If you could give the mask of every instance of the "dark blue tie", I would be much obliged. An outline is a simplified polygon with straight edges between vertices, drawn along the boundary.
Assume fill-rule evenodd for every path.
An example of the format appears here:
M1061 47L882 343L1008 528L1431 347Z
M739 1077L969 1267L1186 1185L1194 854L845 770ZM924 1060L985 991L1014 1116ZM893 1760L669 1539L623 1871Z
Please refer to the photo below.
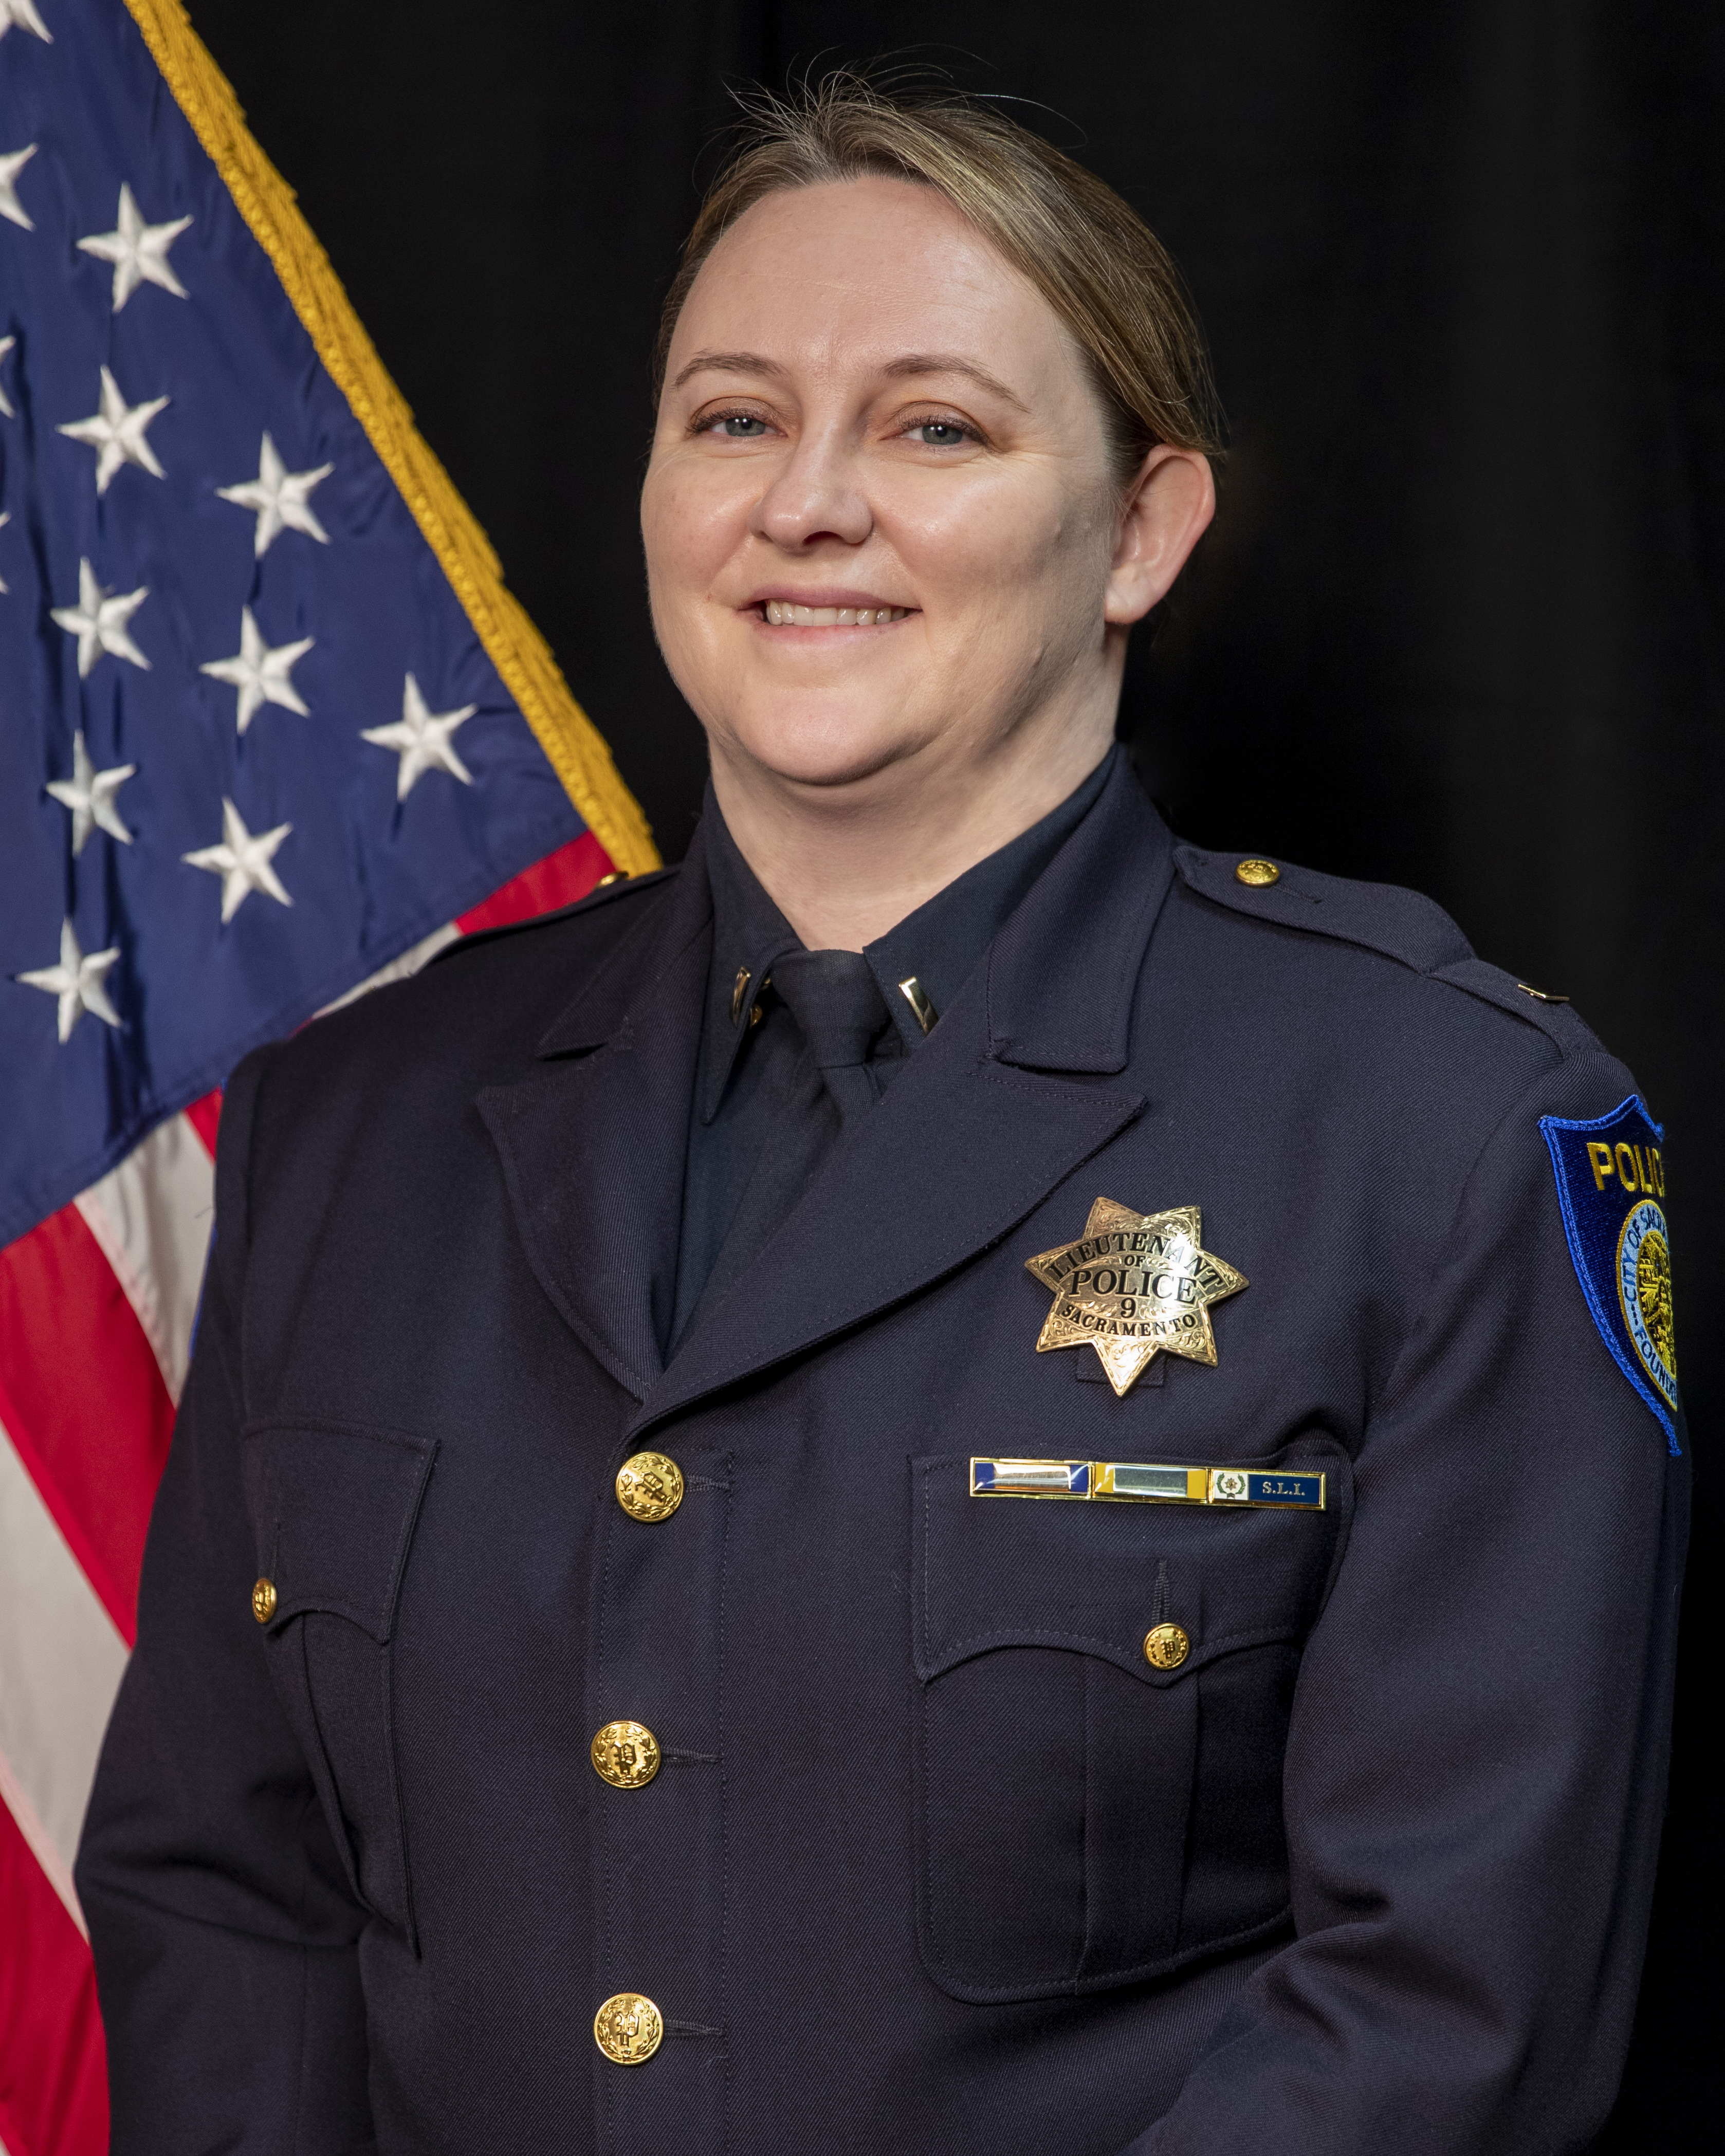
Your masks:
M867 1060L876 1041L888 1055L887 1075L896 1070L897 1035L868 963L860 954L839 951L795 951L777 957L771 968L771 988L801 1032L809 1053L798 1063L791 1094L783 1103L781 1130L757 1158L747 1190L695 1307L680 1332L678 1346L701 1313L725 1296L798 1203L832 1146L876 1106L882 1085Z
M787 952L774 962L771 985L795 1018L831 1099L838 1109L842 1129L849 1129L876 1105L881 1090L870 1066L870 1050L892 1022L868 961L861 954L836 949Z

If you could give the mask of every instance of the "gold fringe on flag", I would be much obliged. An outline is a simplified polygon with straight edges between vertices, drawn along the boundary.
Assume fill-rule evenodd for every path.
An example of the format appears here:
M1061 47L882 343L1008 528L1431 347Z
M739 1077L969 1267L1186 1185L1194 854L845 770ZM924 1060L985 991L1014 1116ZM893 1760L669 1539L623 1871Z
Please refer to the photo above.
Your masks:
M193 28L180 0L126 0L161 72L256 239L267 254L321 362L345 397L433 550L482 644L592 833L619 870L638 875L660 865L646 820L617 772L609 749L569 690L545 640L502 580L501 565L480 526L414 426L410 409L388 375L322 248L314 237L289 187L251 136L234 90Z

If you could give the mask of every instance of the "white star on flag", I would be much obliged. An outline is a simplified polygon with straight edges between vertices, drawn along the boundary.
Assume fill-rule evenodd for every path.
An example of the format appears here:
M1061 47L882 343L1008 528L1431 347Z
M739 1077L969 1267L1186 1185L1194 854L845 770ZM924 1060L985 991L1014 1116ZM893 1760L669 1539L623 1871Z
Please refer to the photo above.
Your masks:
M0 388L0 415L13 417L16 416L13 408L5 395L3 388ZM3 359L16 345L16 336L9 336L0 340L0 359Z
M0 511L0 528L3 528L11 520L11 511ZM0 594L7 594L9 591L9 588L3 578L0 578Z
M331 462L303 472L289 474L267 431L262 437L258 480L216 490L219 497L257 512L254 556L261 557L284 526L297 530L326 545L329 538L308 503L311 491L335 469Z
M28 231L35 229L33 220L22 207L16 191L17 178L23 167L35 153L38 146L32 143L21 151L0 155L0 214Z
M64 1045L84 1011L87 1009L111 1027L120 1028L122 1023L109 998L102 979L121 957L117 947L86 956L81 950L71 920L64 920L61 929L59 963L54 967L22 973L13 978L19 983L58 996L58 1039Z
M167 476L145 436L147 426L171 400L164 396L128 408L108 367L100 367L100 411L87 419L59 424L56 432L97 449L96 485L99 496L104 495L115 475L129 461L160 479Z
M80 595L78 606L52 609L52 620L78 639L78 664L80 680L86 677L102 654L113 654L147 671L151 663L133 642L126 624L147 594L148 587L141 587L129 594L108 595L97 580L87 557L80 563Z
M179 297L189 296L170 266L167 254L174 239L193 222L190 215L153 226L146 223L138 211L128 185L121 183L116 231L83 238L76 241L80 249L114 264L112 304L115 313L121 310L141 281L149 281Z
M316 641L309 637L272 649L267 646L249 607L242 608L241 650L235 657L201 665L199 671L238 688L237 723L239 734L244 736L255 712L266 701L307 716L310 711L291 683L290 669Z
M475 704L439 715L429 712L413 675L405 675L402 720L391 725L362 731L362 738L369 743L395 751L400 757L397 784L398 801L405 798L421 774L433 768L442 768L465 785L473 783L452 742L454 732L478 709Z
M98 828L129 845L133 837L122 821L114 799L120 787L136 773L137 767L131 763L97 772L90 757L81 730L74 737L74 771L71 779L47 782L45 792L72 813L72 853L77 858L94 829Z
M0 0L0 39L14 25L28 29L44 42L54 42L33 0Z
M255 836L249 833L234 803L223 797L223 838L221 843L182 855L185 863L223 876L221 921L227 924L251 891L262 891L285 906L293 903L271 865L272 857L292 827L287 823Z

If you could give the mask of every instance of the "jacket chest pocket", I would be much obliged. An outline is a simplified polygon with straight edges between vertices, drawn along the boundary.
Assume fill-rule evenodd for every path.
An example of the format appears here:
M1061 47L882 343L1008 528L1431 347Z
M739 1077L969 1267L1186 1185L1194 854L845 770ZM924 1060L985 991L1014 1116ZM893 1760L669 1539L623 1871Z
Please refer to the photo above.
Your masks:
M271 1675L306 1759L355 1896L417 1948L393 1725L393 1635L400 1584L437 1442L388 1431L330 1424L254 1426L243 1438L244 1480L255 1533L259 1576L274 1584L275 1604L264 1630Z
M1325 1475L1323 1510L972 1496L968 1455L912 1460L912 1603L919 1938L925 1966L942 1989L967 2001L999 2001L1097 1990L1160 1974L1195 1956L1265 1933L1286 1918L1287 1887L1281 1803L1282 1763L1301 1641L1318 1614L1344 1534L1352 1496L1347 1455L1328 1439L1311 1436L1247 1466Z

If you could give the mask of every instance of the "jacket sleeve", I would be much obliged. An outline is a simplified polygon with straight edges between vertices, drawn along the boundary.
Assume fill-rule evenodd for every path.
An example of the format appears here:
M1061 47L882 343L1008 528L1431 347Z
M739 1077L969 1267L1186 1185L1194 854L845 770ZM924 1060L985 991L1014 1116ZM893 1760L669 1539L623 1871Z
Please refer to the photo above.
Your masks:
M1419 1318L1370 1416L1358 1460L1353 1535L1299 1676L1283 1787L1296 1938L1256 1969L1169 2112L1131 2146L1130 2156L1518 2156L1584 2149L1606 2117L1620 2075L1640 1975L1665 1789L1676 1607L1686 1521L1688 1464L1614 1362L1592 1320L1567 1244L1540 1116L1597 1117L1635 1089L1620 1065L1591 1050L1553 1068L1491 1136L1466 1183Z
M192 1365L146 1547L137 1639L105 1742L76 1866L76 1883L90 1928L109 2053L114 2156L165 2156L194 2148L333 2156L370 2143L365 2029L356 1944L365 1916L349 1891L305 1762L272 1688L250 1605L256 1552L241 1492L240 1443L244 1417L239 1314L246 1257L246 1166L253 1109L268 1052L243 1064L227 1090L217 1158L217 1223Z

